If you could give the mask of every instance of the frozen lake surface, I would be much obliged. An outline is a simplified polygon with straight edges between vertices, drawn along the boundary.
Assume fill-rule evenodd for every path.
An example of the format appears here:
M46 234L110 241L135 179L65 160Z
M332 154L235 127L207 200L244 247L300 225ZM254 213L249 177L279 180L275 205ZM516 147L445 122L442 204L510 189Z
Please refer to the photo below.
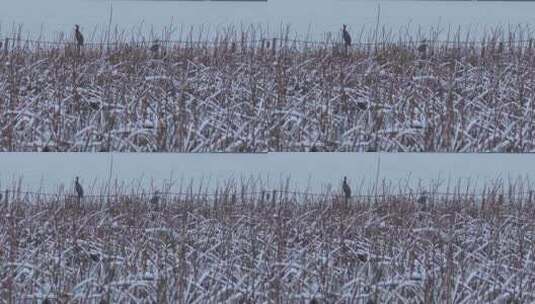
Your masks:
M520 178L526 181L535 179L535 154L459 154L425 153L277 153L255 154L217 154L101 153L0 153L0 189L13 188L15 182L22 178L22 190L27 191L55 192L62 184L71 192L74 176L80 176L81 182L89 192L96 193L107 183L116 181L127 189L142 187L147 191L166 188L163 186L172 184L168 191L179 192L193 182L195 190L202 184L204 189L209 192L229 181L246 182L256 181L258 189L281 189L289 178L291 190L306 191L317 193L329 190L338 191L343 177L347 176L355 193L368 193L377 181L390 183L397 192L422 191L440 183L439 191L446 191L459 182L477 189L497 181L513 183Z
M534 21L535 2L502 2L498 1L486 2L464 1L401 1L333 0L271 0L264 2L222 1L218 2L204 1L195 2L185 1L120 1L98 0L3 0L0 12L0 20L3 34L10 32L14 24L23 24L23 32L36 36L40 34L50 37L61 32L70 32L75 24L80 24L87 37L93 32L101 32L110 23L110 8L114 8L111 23L122 29L134 30L134 36L141 27L146 32L152 28L157 32L170 24L203 27L205 32L214 32L217 27L232 25L261 25L273 32L278 33L282 25L290 24L293 31L302 35L309 33L311 39L317 39L326 32L339 32L342 23L348 24L350 29L355 35L363 29L374 30L376 26L378 13L380 17L379 23L396 32L404 32L408 29L413 36L421 26L424 33L429 31L430 27L439 27L445 30L444 35L450 27L455 30L459 27L473 33L482 33L486 29L498 26L519 25L531 25Z

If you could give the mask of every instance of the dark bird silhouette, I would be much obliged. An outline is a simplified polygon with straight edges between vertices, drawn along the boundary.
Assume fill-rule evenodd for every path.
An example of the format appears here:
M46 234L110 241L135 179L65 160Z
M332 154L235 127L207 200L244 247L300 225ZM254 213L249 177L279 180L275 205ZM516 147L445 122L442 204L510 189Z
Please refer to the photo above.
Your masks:
M160 47L159 41L157 38L153 43L153 44L150 48L151 52L156 53L158 52Z
M160 197L159 196L159 191L155 191L154 195L153 196L150 200L150 203L153 205L157 205L159 202Z
M309 303L310 304L319 304L319 302L316 298L312 298Z
M418 203L423 205L424 204L427 202L427 192L425 191L423 191L420 195L418 199L417 200Z
M46 298L40 303L43 304L51 304L51 301L47 298Z
M77 193L79 199L83 198L84 194L84 192L83 188L79 182L79 178L77 176L75 179L75 190Z
M345 23L343 26L342 35L344 42L346 48L351 45L352 41L351 42L351 37L349 33L346 28L346 27Z
M425 39L423 39L417 49L420 54L425 55L427 51L427 40Z
M359 110L366 110L368 107L368 103L363 101L360 101L356 103L357 106Z
M426 191L423 191L418 198L417 201L418 204L422 210L422 211L426 211L427 209L427 207L428 195Z
M351 191L350 187L347 182L347 177L344 177L343 184L342 186L346 201L351 197Z
M91 252L90 257L94 262L98 262L100 261L100 257L99 254L93 253L92 254Z
M75 37L77 42L77 46L78 48L84 45L84 38L82 34L79 29L79 25L75 25Z
M359 260L360 261L364 263L368 261L368 256L366 254L360 253L356 255L358 256L357 257Z

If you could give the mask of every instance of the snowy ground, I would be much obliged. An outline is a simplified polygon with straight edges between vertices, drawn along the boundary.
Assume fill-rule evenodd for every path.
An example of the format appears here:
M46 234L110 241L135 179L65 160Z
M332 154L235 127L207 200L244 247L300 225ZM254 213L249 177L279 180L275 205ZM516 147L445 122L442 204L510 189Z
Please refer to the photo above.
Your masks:
M0 189L16 189L13 182L22 177L22 191L55 192L61 184L71 193L74 176L79 176L88 193L98 194L110 180L124 186L121 190L127 192L140 188L147 191L162 190L173 192L184 192L192 184L195 193L202 184L203 191L211 193L233 180L238 184L254 183L257 191L265 190L284 189L288 178L290 179L290 190L308 191L316 193L328 191L339 192L343 176L347 176L355 194L369 194L377 181L390 185L390 192L443 191L453 191L459 182L477 192L493 183L514 184L521 179L525 183L535 180L535 176L530 164L535 163L535 154L457 154L427 153L305 153L223 154L109 153L2 153L0 160Z
M462 27L463 31L480 33L491 27L533 23L534 2L504 2L498 1L486 2L464 1L401 1L301 0L273 0L253 3L241 2L219 2L201 1L197 2L163 1L115 1L93 0L3 0L0 18L4 33L9 32L14 24L24 24L23 31L34 37L41 33L45 36L51 36L63 32L70 32L75 24L80 24L86 33L101 32L109 23L110 7L113 7L112 24L136 33L140 27L147 31L154 29L157 33L169 25L204 26L204 31L214 32L217 27L224 25L248 26L255 23L269 26L271 31L278 32L282 25L291 24L293 30L303 36L309 31L311 38L319 38L324 32L337 32L343 23L347 23L351 31L358 32L363 28L372 30L376 27L379 8L380 24L396 32L404 32L408 26L410 32L416 32L421 25L423 33L429 31L431 27L439 27L444 29Z
M333 151L443 152L535 152L535 131L533 116L535 112L535 65L532 39L516 43L507 39L527 39L525 31L501 32L502 38L488 37L487 43L429 44L426 52L418 51L416 43L398 43L382 36L378 46L354 45L345 56L344 51L329 44L309 46L284 40L274 48L255 38L255 32L234 33L217 40L208 40L202 43L165 43L159 52L149 51L147 40L134 42L118 39L110 49L88 44L79 55L70 45L41 45L23 40L10 43L8 52L0 52L0 101L0 118L4 126L0 139L0 151L127 152L250 152Z
M307 205L294 204L292 200L259 198L252 200L221 193L217 201L181 200L149 205L147 201L128 197L106 202L92 201L79 206L73 201L46 200L37 205L28 205L18 199L9 204L0 203L0 303L59 303L309 303L314 298L322 303L532 303L535 299L534 207L532 194L519 199L488 193L481 205L462 195L446 200L437 200L424 203L393 197L376 200L354 199L347 203L339 200L309 200Z

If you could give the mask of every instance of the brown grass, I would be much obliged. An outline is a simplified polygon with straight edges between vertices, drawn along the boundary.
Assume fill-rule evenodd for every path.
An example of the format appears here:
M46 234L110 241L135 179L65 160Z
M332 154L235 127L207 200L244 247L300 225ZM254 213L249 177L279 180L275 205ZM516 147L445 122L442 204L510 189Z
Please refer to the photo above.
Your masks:
M130 40L119 34L104 41L90 42L78 52L68 39L43 42L15 38L0 53L0 125L0 151L172 151L176 152L223 151L243 152L274 151L390 151L521 152L534 151L533 103L535 83L533 42L529 33L518 28L508 30L498 29L480 40L453 34L440 42L431 34L425 54L416 50L423 36L408 36L398 41L390 34L373 35L375 43L370 44L370 35L355 35L356 44L346 53L335 37L316 43L291 39L287 31L276 38L275 43L260 30L233 31L210 38L183 33L177 41L164 35L157 53L148 50L153 41L143 36Z
M433 303L487 303L491 302L526 303L535 301L533 290L534 273L535 215L531 193L518 196L489 192L477 198L463 194L447 197L431 196L426 204L418 204L415 198L390 195L374 198L354 198L348 204L335 197L310 199L300 204L291 198L258 196L246 198L229 192L221 192L213 199L198 197L166 199L153 206L138 196L125 196L107 201L87 199L81 204L71 200L46 199L36 204L12 200L0 207L0 303L42 302L46 298L57 303L118 303L122 302L167 303L307 303L314 298L321 303L386 303L390 302Z

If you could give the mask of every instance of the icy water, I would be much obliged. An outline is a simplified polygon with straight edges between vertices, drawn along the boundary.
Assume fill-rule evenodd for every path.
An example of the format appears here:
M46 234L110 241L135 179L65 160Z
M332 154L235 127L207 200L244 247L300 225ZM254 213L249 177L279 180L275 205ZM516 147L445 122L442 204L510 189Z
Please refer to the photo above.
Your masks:
M101 33L108 24L116 25L121 29L128 29L130 34L135 35L140 31L147 33L152 29L157 33L170 24L189 26L203 27L203 33L214 33L218 27L232 25L238 26L261 25L277 34L284 25L290 24L292 31L302 36L308 34L311 39L318 39L323 33L339 31L342 23L348 24L350 29L355 35L363 29L369 31L375 30L379 15L379 23L392 31L403 34L407 31L414 35L419 29L427 33L431 27L441 27L445 36L450 28L455 31L459 26L464 32L481 33L492 27L534 23L535 2L502 2L498 1L486 2L464 1L408 1L396 0L388 1L344 0L271 0L267 2L197 1L120 1L98 0L2 0L0 19L3 35L11 31L14 24L23 24L23 32L35 36L40 34L50 37L65 31L70 32L74 24L80 24L83 30L89 38L94 33Z
M94 193L110 181L114 184L123 185L128 189L140 187L147 190L162 189L163 185L172 184L170 191L178 192L192 181L195 189L201 185L209 192L229 181L246 182L254 181L264 189L281 189L289 178L291 190L322 192L329 189L338 191L343 177L347 176L355 192L367 193L377 181L390 183L397 192L417 191L440 183L438 190L444 191L459 182L476 190L497 181L512 183L521 177L524 181L535 180L535 154L453 154L431 153L278 153L256 154L222 154L104 153L0 153L0 189L13 188L14 182L22 178L22 190L52 192L64 184L70 192L74 177L78 175L88 191Z

